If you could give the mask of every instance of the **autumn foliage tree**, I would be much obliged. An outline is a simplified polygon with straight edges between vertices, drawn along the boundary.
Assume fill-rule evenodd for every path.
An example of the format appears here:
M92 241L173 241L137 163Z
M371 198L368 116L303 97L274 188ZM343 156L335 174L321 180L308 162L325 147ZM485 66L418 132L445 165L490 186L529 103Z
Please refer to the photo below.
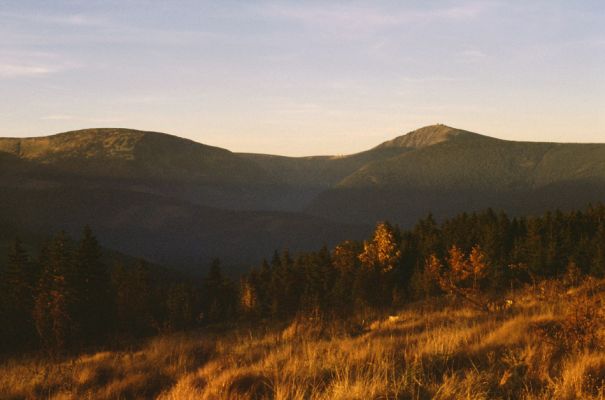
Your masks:
M478 245L475 245L467 256L461 249L454 245L449 250L445 265L435 254L429 256L426 262L426 268L433 277L441 289L448 294L454 297L463 299L474 306L483 310L487 310L487 305L481 293L481 285L488 272L488 266L485 260L486 256Z
M389 311L412 300L425 300L444 293L483 310L499 305L504 290L511 290L530 283L538 284L545 279L561 278L571 287L584 280L587 275L605 276L605 205L595 205L581 211L556 211L540 216L510 218L501 212L464 213L439 222L429 215L414 226L402 231L386 222L379 223L367 241L347 240L330 249L325 246L318 250L295 254L283 250L239 278L240 285L234 285L216 261L205 278L188 276L128 257L104 254L91 229L85 229L79 241L73 241L64 233L55 236L42 247L38 257L29 257L26 251L33 243L13 242L0 258L0 352L17 352L37 346L55 350L68 350L120 341L125 337L137 337L154 334L164 330L184 330L205 324L230 323L243 316L254 320L271 318L281 320L299 317L352 318L363 319L366 313Z
M371 240L364 242L363 250L358 257L361 264L361 268L357 277L356 285L357 297L367 305L376 307L391 304L393 287L393 273L399 265L401 257L400 241L393 227L388 222L382 222L377 225Z

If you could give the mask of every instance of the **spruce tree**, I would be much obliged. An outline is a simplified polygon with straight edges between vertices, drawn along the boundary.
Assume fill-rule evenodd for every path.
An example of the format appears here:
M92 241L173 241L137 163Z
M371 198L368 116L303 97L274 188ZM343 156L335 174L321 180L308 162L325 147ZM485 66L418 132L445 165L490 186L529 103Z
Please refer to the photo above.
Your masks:
M591 264L590 265L590 273L595 276L600 277L605 276L605 220L601 218L598 224L597 229L593 241L593 246L594 250Z
M197 301L195 290L187 284L181 282L179 283L173 283L169 286L166 297L166 304L168 313L166 322L168 329L173 331L177 330L181 330L193 327L196 319Z
M76 259L76 289L79 300L76 317L81 326L81 332L84 342L98 342L105 337L112 325L111 310L111 299L109 295L109 277L106 267L102 261L102 256L100 247L89 226L84 229L78 248Z
M332 255L332 263L337 275L332 291L332 302L338 315L345 316L349 315L353 311L354 305L354 285L356 277L360 267L359 255L363 250L362 246L359 242L349 241L345 241L334 248Z
M8 261L5 267L0 270L0 311L3 322L0 327L1 346L8 350L20 349L31 345L35 336L35 332L32 314L34 296L33 289L35 278L34 270L21 241L17 237L9 247Z
M204 280L203 287L204 305L204 316L206 321L211 322L220 322L225 320L232 316L237 306L237 298L233 283L228 279L224 277L222 273L221 264L219 259L215 259L212 263L208 274Z
M74 341L78 334L79 328L74 317L77 301L74 285L74 273L73 256L70 241L65 232L60 232L41 253L41 275L37 285L35 302L33 312L36 328L43 345L49 349L59 351L63 350L74 344Z

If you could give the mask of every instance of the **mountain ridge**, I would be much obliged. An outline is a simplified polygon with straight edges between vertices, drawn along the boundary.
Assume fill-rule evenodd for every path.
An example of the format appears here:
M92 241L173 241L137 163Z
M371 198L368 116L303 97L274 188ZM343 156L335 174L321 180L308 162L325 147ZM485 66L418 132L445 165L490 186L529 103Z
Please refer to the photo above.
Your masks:
M491 137L482 135L468 131L455 128L441 124L436 124L423 127L407 133L390 140L386 141L375 147L375 149L394 147L411 148L416 149L434 145L450 140L453 140L461 136L469 138L488 138L494 140L501 140Z
M246 179L265 180L261 170L255 165L237 156L228 150L200 143L173 135L158 132L116 128L97 128L65 132L44 137L22 138L0 138L0 152L18 157L19 159L44 166L47 172L52 172L55 168L59 174L69 173L76 175L107 176L113 178L130 178L143 175L149 178L158 178L162 179L212 181L216 172L221 172L217 177L223 179L228 178L240 183Z
M460 137L516 143L567 144L605 144L597 142L591 143L540 141L523 141L502 139L457 128L442 124L435 124L422 127L385 141L369 149L354 153L342 155L330 155L290 156L277 154L248 152L236 152L217 146L211 145L173 134L156 131L151 131L126 128L90 128L61 132L49 135L26 137L0 137L0 151L22 156L23 152L11 150L11 146L22 150L30 150L35 149L35 144L45 144L52 145L56 142L67 143L63 139L93 139L98 140L98 136L104 136L107 140L105 144L117 144L122 146L122 151L133 150L135 145L139 143L144 137L160 137L204 147L209 150L216 150L236 155L274 157L303 160L302 159L316 160L327 159L334 160L351 157L374 150L397 147L406 148L420 148L434 145ZM108 145L105 149L112 149Z
M37 138L0 138L0 205L0 225L16 226L42 233L58 228L75 229L74 223L92 225L100 234L100 239L116 250L168 264L180 265L186 260L208 261L212 255L226 258L234 265L249 265L257 262L259 257L284 246L299 250L310 250L345 239L361 239L377 221L384 220L407 227L431 211L437 219L491 207L509 212L513 215L525 215L551 208L581 208L590 202L605 201L605 144L591 144L507 141L443 125L430 125L391 139L364 151L344 156L318 156L298 157L234 152L165 133L116 128L104 128L73 131Z

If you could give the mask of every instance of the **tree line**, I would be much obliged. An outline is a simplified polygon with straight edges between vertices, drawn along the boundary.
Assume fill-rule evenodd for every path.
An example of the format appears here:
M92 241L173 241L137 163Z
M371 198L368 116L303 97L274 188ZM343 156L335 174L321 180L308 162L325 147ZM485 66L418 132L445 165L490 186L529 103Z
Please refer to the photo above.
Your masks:
M187 329L206 323L222 321L234 317L237 305L237 287L222 275L219 260L214 261L206 278L200 280L169 278L143 260L119 261L109 265L103 256L101 247L88 226L78 241L72 240L65 232L61 232L41 246L36 259L31 258L20 240L16 238L9 248L6 264L0 266L0 353L12 353L37 349L58 352L116 343L161 332Z
M110 343L167 331L185 330L205 325L247 319L255 321L264 318L282 320L301 315L327 315L333 318L345 318L365 310L388 310L408 303L448 293L457 295L482 307L476 296L477 292L501 293L512 287L562 275L569 271L601 277L605 276L605 205L596 205L581 211L553 211L540 216L511 218L503 212L463 213L438 223L430 214L410 229L402 230L386 222L378 223L370 238L364 241L345 241L332 248L293 255L286 250L278 252L242 276L237 283L223 276L219 260L215 260L204 279L167 279L143 260L108 263L92 231L87 227L76 242L62 232L44 244L33 259L18 239L10 246L7 262L0 266L0 351L21 351L27 349L63 350Z
M330 251L325 248L293 257L286 251L275 253L269 262L265 261L242 279L240 291L241 312L254 316L283 318L300 313L321 313L336 318L349 316L367 309L388 310L406 303L444 294L454 294L484 309L486 305L478 302L476 295L480 292L496 296L510 289L524 284L561 276L570 271L600 277L605 276L605 205L596 205L582 211L548 212L541 216L511 218L505 212L496 212L490 209L477 213L463 213L439 223L429 214L410 229L402 230L386 222L378 223L370 239L363 241L344 241Z

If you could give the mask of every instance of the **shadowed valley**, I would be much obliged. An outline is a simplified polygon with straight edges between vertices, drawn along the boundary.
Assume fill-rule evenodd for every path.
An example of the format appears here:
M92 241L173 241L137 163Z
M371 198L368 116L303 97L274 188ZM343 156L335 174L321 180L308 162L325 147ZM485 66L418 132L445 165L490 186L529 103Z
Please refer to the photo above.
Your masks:
M501 140L441 125L435 125L419 129L360 153L344 156L289 157L259 154L241 154L165 134L124 129L90 129L37 138L0 138L0 183L2 187L0 219L6 226L19 226L22 236L62 229L75 234L85 223L92 226L103 244L126 253L174 266L206 264L212 257L220 257L229 265L240 268L255 263L275 249L307 250L365 236L377 221L386 220L407 227L430 212L440 219L465 211L481 210L490 207L519 215L536 213L548 208L573 209L605 198L605 145L515 142Z

